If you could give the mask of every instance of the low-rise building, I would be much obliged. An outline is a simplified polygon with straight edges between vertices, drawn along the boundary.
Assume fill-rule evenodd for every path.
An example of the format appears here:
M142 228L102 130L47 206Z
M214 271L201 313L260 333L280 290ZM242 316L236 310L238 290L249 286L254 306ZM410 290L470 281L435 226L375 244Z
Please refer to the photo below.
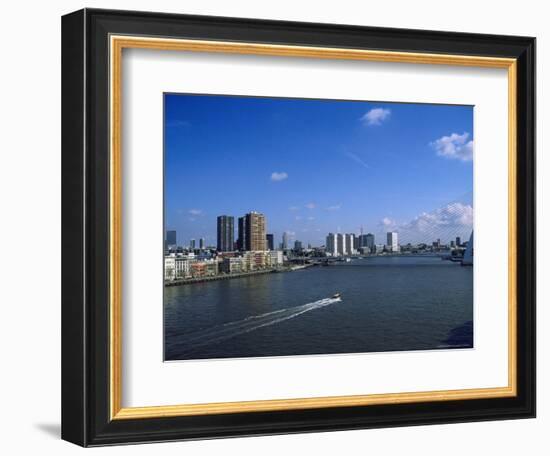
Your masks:
M282 266L283 264L283 252L278 250L276 251L270 251L269 254L269 265L272 267L277 268Z
M197 261L190 263L190 269L191 277L196 278L217 276L218 272L218 268L219 269L217 260L207 260L203 261Z
M242 257L225 257L220 264L220 272L227 274L235 274L245 272L243 266L244 262Z
M176 254L171 254L165 257L164 261L165 275L165 280L172 280L183 279L191 277L191 266L196 260L195 255L191 253L186 255Z

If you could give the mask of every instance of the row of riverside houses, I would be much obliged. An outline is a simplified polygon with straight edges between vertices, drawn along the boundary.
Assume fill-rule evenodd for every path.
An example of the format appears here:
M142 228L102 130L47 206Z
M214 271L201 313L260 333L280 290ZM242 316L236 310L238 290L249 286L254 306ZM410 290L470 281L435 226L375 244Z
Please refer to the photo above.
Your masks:
M188 251L169 250L165 257L165 281L214 277L220 275L233 275L279 269L283 264L283 251L273 250L273 235L266 234L266 219L264 215L253 211L238 218L238 237L235 242L234 216L222 215L217 217L217 242L216 249L205 249L203 242L197 255L194 244ZM176 244L175 232L169 241Z

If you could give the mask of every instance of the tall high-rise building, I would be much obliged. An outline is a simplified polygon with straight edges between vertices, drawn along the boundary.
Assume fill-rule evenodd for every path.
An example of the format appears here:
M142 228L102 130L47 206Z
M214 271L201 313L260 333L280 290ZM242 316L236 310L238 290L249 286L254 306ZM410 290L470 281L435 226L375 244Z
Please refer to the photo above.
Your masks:
M338 255L337 248L337 235L333 233L329 233L326 238L326 244L325 248L327 253L333 256L337 256Z
M286 250L288 249L289 239L288 233L285 231L282 236L282 250Z
M217 217L217 251L223 252L232 251L234 248L234 217L232 216L222 215Z
M237 249L242 251L246 250L247 241L246 238L246 216L243 216L238 218L238 232L237 245Z
M195 239L191 239L190 242L189 246L191 250L194 250L196 246Z
M397 232L388 232L387 235L387 247L390 252L399 252L398 234Z
M336 236L336 247L337 253L340 257L341 256L345 254L345 238L343 234L339 233Z
M173 248L177 246L177 234L175 230L167 230L166 233L165 243L167 248Z
M457 236L455 241L457 246L460 246L461 244L461 238L458 236Z
M365 235L365 243L363 246L363 247L367 247L372 252L376 251L375 250L375 236L371 233L369 233Z
M245 215L245 220L246 226L245 233L245 250L250 251L266 251L266 220L263 214L254 211Z
M266 234L267 249L270 250L275 250L274 247L274 235L272 234Z
M302 249L302 242L297 240L296 240L294 244L294 250L297 251L301 251Z
M204 250L205 246L205 240L204 238L200 238L199 241L199 246L200 250Z
M355 247L355 234L351 233L349 233L344 235L344 243L343 254L346 255L351 255L354 253Z

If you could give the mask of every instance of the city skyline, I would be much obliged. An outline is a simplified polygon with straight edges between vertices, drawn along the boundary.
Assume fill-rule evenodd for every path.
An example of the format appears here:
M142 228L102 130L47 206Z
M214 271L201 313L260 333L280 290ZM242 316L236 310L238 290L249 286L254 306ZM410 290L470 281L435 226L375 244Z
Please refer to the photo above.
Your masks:
M472 201L473 107L454 106L207 96L167 95L165 99L166 117L165 197L166 211L165 229L177 231L178 243L184 245L184 240L205 238L206 245L216 245L216 218L223 214L235 217L255 211L265 214L268 221L267 232L274 235L274 242L277 247L286 231L289 245L299 240L304 244L323 245L327 232L352 233L371 232L379 239L389 231L399 232L399 242L431 242L439 237L446 243L458 236L467 237L472 228L473 216Z
M204 237L199 238L199 250L212 249L220 253L244 251L281 250L296 250L298 244L302 250L304 242L299 239L291 239L287 232L283 232L281 242L277 242L273 234L266 231L267 222L262 214L253 211L238 218L240 222L244 222L250 215L260 215L263 219L263 226L261 233L257 233L256 243L247 242L242 239L249 236L241 234L246 228L247 224L243 223L241 230L232 231L234 227L234 216L221 215L217 217L217 244L207 244ZM309 249L316 248L324 248L328 253L345 252L353 253L350 250L356 250L360 247L367 247L374 253L376 245L388 247L388 252L399 252L399 248L404 245L414 245L410 241L403 245L399 240L399 233L395 231L387 231L381 240L370 232L366 233L328 233L324 239L325 243L315 244L307 243ZM176 230L165 230L165 249L173 251L177 248L196 250L196 239L191 238L188 245L184 240L176 242ZM416 243L415 245L433 245L454 247L462 245L461 237L451 235L448 241L437 237L430 241ZM220 241L220 239L233 239L233 243L229 241Z

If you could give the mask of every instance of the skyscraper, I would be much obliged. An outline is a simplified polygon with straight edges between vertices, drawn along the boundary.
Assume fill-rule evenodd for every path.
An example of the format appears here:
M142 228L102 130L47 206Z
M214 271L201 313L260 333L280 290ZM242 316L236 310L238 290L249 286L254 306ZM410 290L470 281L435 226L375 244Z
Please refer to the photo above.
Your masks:
M242 251L246 250L247 241L246 238L246 216L243 216L238 218L238 232L237 245L237 249Z
M349 233L344 235L344 243L343 254L346 255L351 255L354 253L355 247L355 234L351 233Z
M326 253L327 253L333 256L337 256L338 255L337 250L337 238L336 234L332 233L329 233L326 238Z
M288 248L288 233L285 231L282 236L282 250L287 250Z
M297 251L301 251L303 247L302 246L302 242L297 240L296 240L294 244L294 250Z
M166 232L166 237L165 239L167 248L172 248L177 246L177 234L175 230L169 230L167 231Z
M367 247L372 252L376 251L375 250L375 236L371 233L367 233L369 234L365 235L365 242L364 247Z
M191 239L190 242L189 246L191 250L194 250L196 246L195 241L195 239Z
M336 236L336 247L337 255L341 256L345 254L345 239L343 234L339 233Z
M456 241L456 246L460 246L461 244L461 239L460 237L456 237L455 243Z
M388 232L387 235L387 247L390 252L398 252L399 250L398 237L398 233L396 232Z
M245 215L245 220L246 226L245 233L245 250L250 251L266 251L266 220L264 215L253 211Z
M222 215L217 217L217 251L223 252L232 251L234 246L234 217L232 216Z
M199 246L200 250L204 250L205 246L205 240L204 238L200 238L199 241Z
M272 234L266 234L267 249L270 250L275 250L274 247L274 235Z

